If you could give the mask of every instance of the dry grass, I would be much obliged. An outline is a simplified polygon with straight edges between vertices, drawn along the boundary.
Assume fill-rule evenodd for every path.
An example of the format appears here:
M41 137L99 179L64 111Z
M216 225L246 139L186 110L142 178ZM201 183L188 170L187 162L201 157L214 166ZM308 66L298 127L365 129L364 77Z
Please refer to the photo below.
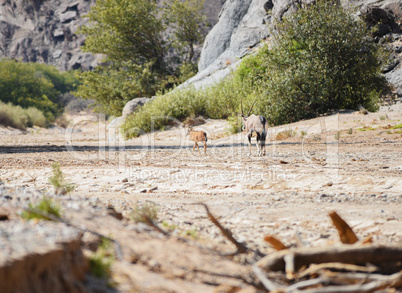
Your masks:
M46 119L43 113L39 110L33 107L29 107L28 109L21 108L23 107L13 105L10 103L7 104L0 102L0 125L16 128L24 131L28 127L37 126L42 127L46 127Z
M285 140L289 138L294 137L297 135L296 131L292 130L293 129L289 129L284 131L279 132L276 136L276 140Z

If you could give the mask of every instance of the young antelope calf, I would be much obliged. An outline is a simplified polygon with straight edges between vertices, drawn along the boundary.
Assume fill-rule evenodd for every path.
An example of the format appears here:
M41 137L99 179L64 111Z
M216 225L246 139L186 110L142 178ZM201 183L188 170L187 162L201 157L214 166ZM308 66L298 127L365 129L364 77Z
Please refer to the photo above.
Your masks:
M186 135L189 134L190 134L190 139L194 141L193 153L195 149L195 147L197 147L199 154L200 152L198 142L203 142L204 144L204 154L206 154L207 144L207 136L206 132L202 131L198 131L194 130L190 125L187 130Z

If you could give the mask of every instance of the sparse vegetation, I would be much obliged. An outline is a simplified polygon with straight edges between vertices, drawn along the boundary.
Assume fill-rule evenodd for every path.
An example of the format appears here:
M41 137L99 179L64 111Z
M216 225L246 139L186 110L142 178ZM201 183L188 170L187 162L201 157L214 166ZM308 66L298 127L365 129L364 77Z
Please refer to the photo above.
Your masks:
M387 114L383 115L379 115L381 116L379 117L381 121L383 121L387 119L389 119Z
M89 259L89 265L91 273L98 278L105 279L109 279L111 274L111 267L115 259L113 248L113 244L110 240L103 238L101 243L95 253L93 253Z
M43 196L41 200L36 204L29 203L28 207L29 209L28 210L24 210L21 215L22 218L27 220L34 219L51 220L50 218L45 216L46 215L51 215L56 217L59 218L61 214L61 210L59 205L51 198L46 196ZM39 211L40 213L36 212L34 211Z
M295 137L297 134L297 132L291 129L287 129L289 130L285 130L278 133L277 134L275 138L277 140L285 140L291 137Z
M198 238L198 232L197 228L186 230L179 229L178 225L174 224L171 224L165 221L162 221L161 225L165 228L171 231L177 231L177 232L179 235L191 237L191 238L196 239Z
M53 175L49 178L49 183L54 187L56 194L66 194L73 191L76 187L76 186L72 184L65 180L64 176L61 170L60 165L58 162L56 162L52 164L52 171Z
M337 133L336 131L335 138L337 140L339 140L341 135L340 131L338 131Z
M362 128L358 128L357 130L362 131L370 131L375 130L377 129L370 126L363 126Z
M158 210L155 204L151 203L145 203L141 205L137 204L134 206L133 211L131 215L131 219L135 222L138 223L140 222L145 223L149 223L150 219L152 221L156 221L158 218Z
M353 134L353 128L349 128L348 133L349 135Z
M301 133L301 137L303 137L307 135L307 131L302 130Z

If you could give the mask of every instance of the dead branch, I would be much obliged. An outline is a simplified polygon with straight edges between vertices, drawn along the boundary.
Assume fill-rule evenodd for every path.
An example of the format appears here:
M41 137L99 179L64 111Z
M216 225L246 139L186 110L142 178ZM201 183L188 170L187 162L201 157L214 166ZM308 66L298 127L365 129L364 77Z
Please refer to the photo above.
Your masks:
M378 270L378 268L374 266L359 266L351 264L348 264L337 262L333 263L329 263L315 264L310 265L310 267L305 270L300 272L297 277L299 278L303 278L308 276L311 275L317 274L319 271L324 270L339 270L350 271L347 273L350 274L349 272L359 272L372 273Z
M353 244L357 242L358 240L357 236L355 234L348 224L334 211L333 211L329 213L329 215L334 225L338 231L339 236L342 243L347 244Z
M198 273L200 273L217 277L233 279L240 280L249 285L255 286L255 284L249 281L245 276L241 275L233 275L222 273L214 272L195 268L191 271ZM187 268L183 267L184 270L187 270Z
M306 245L301 238L300 232L296 230L295 233L296 246L299 247L305 247Z
M289 253L284 256L285 266L286 277L289 279L294 279L296 271L295 268L295 257L294 253Z
M353 273L349 272L345 273L326 271L325 270L322 274L336 282L349 283L349 284L364 283L375 281L387 282L391 285L397 287L402 285L402 272L399 272L392 275L373 274L367 273Z
M384 276L384 279L364 284L353 285L339 286L328 286L328 287L312 289L303 291L305 293L364 293L373 292L377 290L388 288L399 288L402 284L402 272L399 272L389 276Z
M273 236L268 235L264 237L264 240L270 244L275 248L273 249L279 250L277 251L288 249L288 247L286 246L279 240Z
M345 245L341 245L343 246L308 248L298 248L280 251L271 254L258 261L257 265L261 268L268 271L285 271L285 255L290 253L294 254L294 270L296 271L303 267L312 264L339 262L350 264L362 265L369 263L377 266L383 270L392 273L401 269L402 265L400 261L402 258L402 247L372 246L366 246L360 247Z
M280 287L280 286L267 278L258 266L254 265L253 264L252 268L254 272L257 277L261 282L265 288L269 291L275 291L281 288Z
M160 228L150 217L143 215L143 217L146 223L158 232L166 236L170 236L170 234L166 231Z
M322 284L326 284L328 280L323 278L316 278L314 279L313 279L302 281L299 282L287 287L286 290L286 292L296 292L301 289L312 286L314 286ZM307 291L302 291L305 292Z
M116 256L118 260L123 260L123 254L120 243L116 240L95 231L77 226L66 220L55 216L51 214L45 213L39 210L31 208L24 208L25 211L38 214L50 220L63 223L74 228L83 232L87 232L99 237L102 238L106 239L114 243Z
M238 242L233 236L232 232L228 229L224 228L215 217L211 214L207 205L203 203L197 203L200 205L204 206L205 209L209 218L219 229L226 238L236 246L237 250L233 255L238 254L245 253L249 250L247 246L243 243Z

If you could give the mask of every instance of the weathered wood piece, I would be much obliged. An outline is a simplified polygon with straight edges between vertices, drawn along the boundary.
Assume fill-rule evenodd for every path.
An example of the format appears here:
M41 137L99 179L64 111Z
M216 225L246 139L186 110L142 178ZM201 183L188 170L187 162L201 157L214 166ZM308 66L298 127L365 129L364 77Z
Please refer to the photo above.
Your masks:
M279 240L273 236L268 235L264 237L264 240L273 246L273 248L279 251L282 250L288 249L288 247L286 246Z
M297 271L304 266L308 266L311 264L315 264L335 262L341 262L347 264L365 265L369 263L373 265L378 266L381 271L387 273L393 273L402 269L402 247L378 246L364 246L360 247L347 245L340 245L342 246L309 248L296 248L277 252L266 256L257 262L257 265L261 268L268 271L285 271L286 263L285 256L288 255L293 254L293 267L294 271Z
M340 237L340 241L345 244L352 244L357 243L358 239L354 232L348 224L334 211L333 211L329 213L329 215L334 225L338 231L339 237Z

